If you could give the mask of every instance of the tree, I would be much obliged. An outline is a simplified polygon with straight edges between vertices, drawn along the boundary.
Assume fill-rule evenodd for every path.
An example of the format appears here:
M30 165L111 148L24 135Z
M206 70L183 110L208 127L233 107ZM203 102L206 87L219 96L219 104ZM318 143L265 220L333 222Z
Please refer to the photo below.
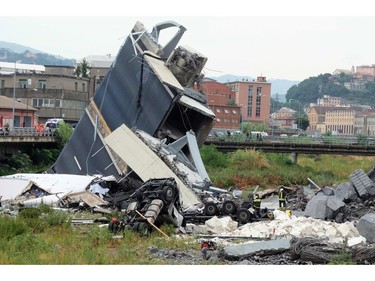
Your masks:
M88 61L84 58L76 67L74 72L77 77L89 78L90 67Z
M55 137L58 144L60 148L63 148L70 138L73 131L73 129L71 125L67 123L63 122L61 122L55 132Z
M295 117L296 121L297 119L297 124L298 128L304 130L304 131L308 128L309 124L309 122L307 114L304 112L296 112Z

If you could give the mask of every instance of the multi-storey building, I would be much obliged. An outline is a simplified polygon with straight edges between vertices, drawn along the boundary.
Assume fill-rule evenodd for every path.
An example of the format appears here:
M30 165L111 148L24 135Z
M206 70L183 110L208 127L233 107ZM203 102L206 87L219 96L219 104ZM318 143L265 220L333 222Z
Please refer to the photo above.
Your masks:
M348 89L348 90L363 91L366 89L366 81L361 80L357 79L355 79L349 82L345 82L344 84L344 87Z
M244 122L259 123L269 123L270 117L271 84L272 83L267 82L266 77L258 77L256 81L239 81L229 82L228 85L232 91L236 92L236 102L241 108L241 112L242 118Z
M335 97L327 95L323 95L323 97L317 99L317 104L318 106L329 107L333 107L340 106L342 105L342 101L341 97Z
M370 81L374 81L375 77L375 66L374 64L372 65L368 65L358 66L357 65L355 75L354 73L355 78L362 80Z
M275 112L271 114L272 116L273 126L274 124L277 128L284 129L296 129L296 111L292 109L286 107L282 107L282 108Z
M362 135L366 136L373 137L375 136L375 112L372 110L368 111L362 112L356 115L355 119L354 134L357 135Z
M71 123L78 122L82 115L89 101L93 96L97 88L107 73L112 63L114 58L107 56L91 56L86 58L89 65L89 77L78 77L75 73L75 67L71 66L45 65L46 66L15 63L10 63L0 62L0 94L16 100L29 106L36 108L40 123L44 123L47 119L54 118L60 118ZM14 123L14 127L22 127L21 116L16 108ZM28 121L24 124L28 125ZM34 124L29 125L34 127Z
M212 79L204 79L201 84L201 90L206 96L207 102L209 106L215 114L215 122L214 129L221 129L236 130L240 129L240 107L236 104L235 99L235 92L231 91L229 87L226 84L220 83Z
M314 131L318 131L323 134L329 132L345 135L355 135L362 134L367 136L371 136L375 135L375 111L358 107L330 107L312 106L308 112L309 126L309 130Z
M338 134L350 135L354 135L354 129L356 112L355 109L344 107L343 108L339 107L334 107L327 110L325 116L325 120L326 132L334 132Z
M329 107L315 106L313 106L309 108L307 115L308 115L309 125L309 130L314 131L318 131L322 132L323 130L325 133L325 114Z

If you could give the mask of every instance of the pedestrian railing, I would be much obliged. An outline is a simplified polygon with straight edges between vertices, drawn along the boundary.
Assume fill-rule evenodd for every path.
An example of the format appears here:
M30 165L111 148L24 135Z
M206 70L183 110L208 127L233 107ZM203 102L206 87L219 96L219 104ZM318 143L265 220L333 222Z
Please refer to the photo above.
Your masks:
M18 127L10 128L0 127L0 137L3 136L52 136L54 135L54 131L48 130L40 130L36 128L32 127Z

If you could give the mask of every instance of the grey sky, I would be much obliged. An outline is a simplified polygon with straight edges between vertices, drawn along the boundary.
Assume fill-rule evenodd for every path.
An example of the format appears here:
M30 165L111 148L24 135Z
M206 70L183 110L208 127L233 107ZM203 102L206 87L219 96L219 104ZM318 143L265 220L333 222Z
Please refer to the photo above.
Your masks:
M205 70L207 76L230 74L255 77L261 75L271 79L301 80L323 73L331 72L338 68L349 69L353 66L375 64L375 40L372 35L375 24L375 16L363 13L368 10L362 6L361 12L348 6L344 13L334 13L331 6L331 16L326 10L328 4L320 6L322 0L316 0L312 14L308 13L308 5L303 9L298 10L300 1L287 0L295 3L296 13L284 6L278 11L279 2L263 1L261 6L245 6L233 5L230 10L212 10L211 6L198 5L194 0L188 5L179 5L174 1L168 1L176 10L176 15L169 15L166 11L162 11L163 16L153 16L157 13L157 7L152 6L138 7L130 7L134 15L127 15L120 6L110 5L111 11L104 10L101 14L99 9L91 12L84 7L69 10L72 6L61 11L51 10L51 16L42 16L39 11L18 16L3 14L0 18L0 40L21 44L49 53L79 60L88 55L102 55L109 54L116 55L137 19L142 22L150 32L154 24L171 20L183 25L188 28L179 44L188 45L209 58ZM175 30L170 30L164 38L169 38ZM211 11L206 17L201 10ZM88 12L80 16L77 10ZM189 15L189 12L197 11L196 16ZM265 4L271 2L273 9ZM183 8L186 13L179 13ZM241 16L233 17L238 12ZM346 7L343 0L342 7Z

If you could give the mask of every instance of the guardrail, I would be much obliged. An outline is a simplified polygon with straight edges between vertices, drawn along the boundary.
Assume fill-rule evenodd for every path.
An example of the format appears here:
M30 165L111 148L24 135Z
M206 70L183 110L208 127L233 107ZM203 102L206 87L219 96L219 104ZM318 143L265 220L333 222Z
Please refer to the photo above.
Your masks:
M37 128L31 127L14 127L13 129L9 129L4 127L0 127L0 137L3 136L54 136L54 130L37 130Z

